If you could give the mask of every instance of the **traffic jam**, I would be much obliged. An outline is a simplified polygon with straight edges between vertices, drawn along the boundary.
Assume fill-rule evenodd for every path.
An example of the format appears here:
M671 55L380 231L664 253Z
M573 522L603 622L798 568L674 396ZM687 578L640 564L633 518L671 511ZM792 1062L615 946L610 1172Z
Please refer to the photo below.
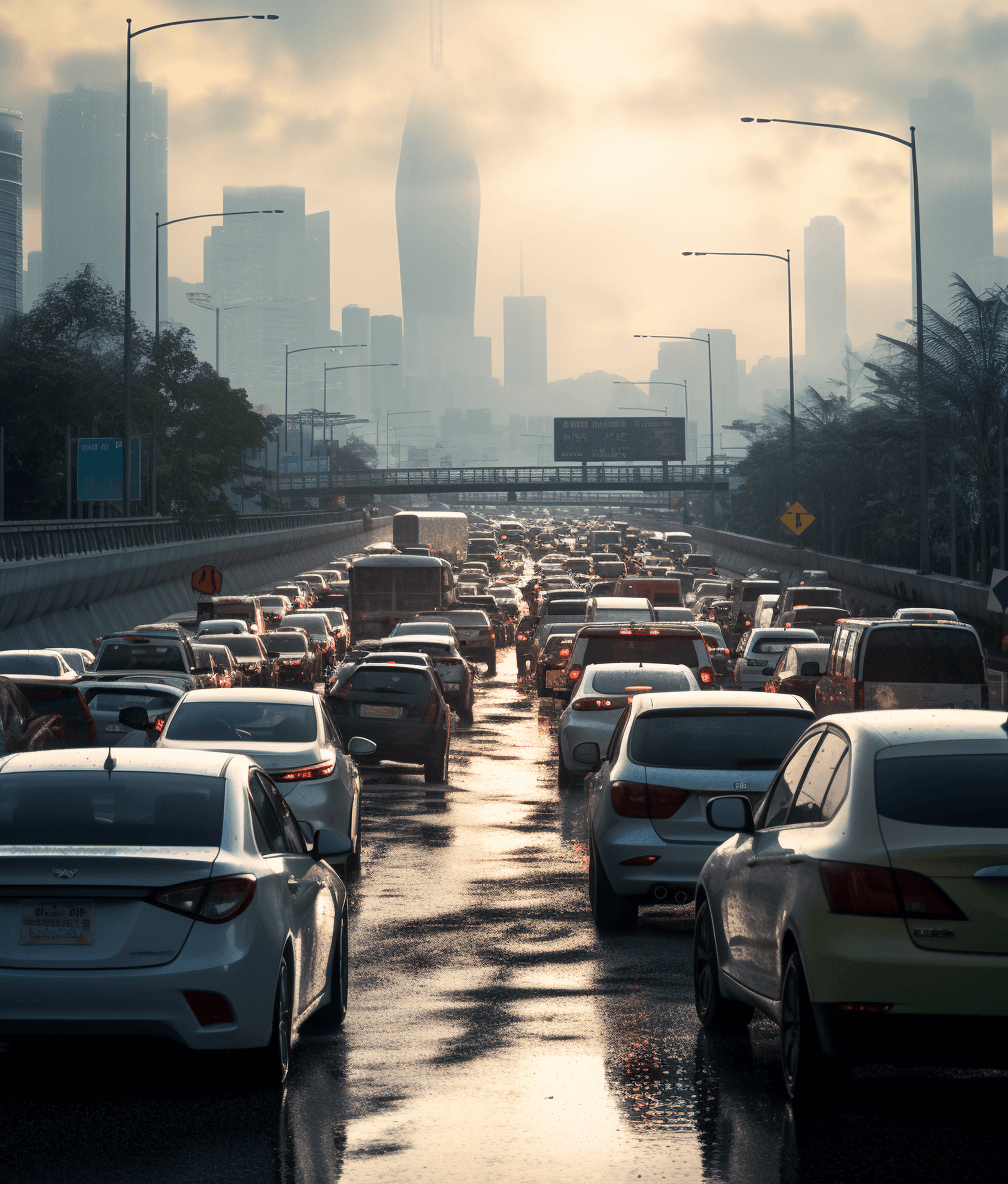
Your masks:
M999 1067L1008 996L1008 725L989 705L987 658L978 631L948 611L917 606L886 617L861 617L825 570L727 572L689 532L590 517L497 518L470 512L399 511L388 539L251 594L221 594L219 573L203 568L191 611L95 637L89 647L0 650L0 1041L99 1036L164 1037L187 1050L239 1053L258 1087L282 1086L304 1032L337 1034L352 1022L356 922L381 811L418 792L444 804L463 779L456 753L471 751L494 710L530 711L549 757L549 795L583 827L586 843L577 890L583 925L632 956L635 933L649 915L686 918L692 938L692 1009L703 1032L736 1034L761 1021L776 1033L782 1094L796 1109L814 1107L859 1065ZM504 722L481 752L491 776L464 781L465 793L479 795L514 756Z

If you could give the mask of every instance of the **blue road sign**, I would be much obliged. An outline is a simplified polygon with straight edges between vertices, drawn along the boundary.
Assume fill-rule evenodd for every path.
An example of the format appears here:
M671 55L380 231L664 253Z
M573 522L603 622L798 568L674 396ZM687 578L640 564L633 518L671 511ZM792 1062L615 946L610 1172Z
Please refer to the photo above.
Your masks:
M78 442L77 475L77 502L94 501L122 501L122 438L80 438ZM131 468L131 500L140 501L140 437L132 437L130 454Z

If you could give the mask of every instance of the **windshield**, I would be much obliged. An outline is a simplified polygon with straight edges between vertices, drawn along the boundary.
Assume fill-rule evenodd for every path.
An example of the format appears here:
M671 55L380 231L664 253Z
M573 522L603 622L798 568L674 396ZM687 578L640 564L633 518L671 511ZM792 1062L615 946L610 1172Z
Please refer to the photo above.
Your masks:
M237 658L261 658L261 652L257 638L253 636L236 636L228 638L225 644L227 649Z
M191 699L180 704L164 733L165 739L173 741L208 742L226 741L311 744L318 738L315 703L254 702L215 698Z
M296 633L278 633L267 633L263 639L268 651L278 651L282 653L305 653L307 649L307 641L305 637Z
M61 769L57 775L48 771L13 773L0 776L0 845L35 846L219 847L222 832L225 780L219 777L146 771L113 771L111 776L103 769L83 771Z
M430 685L425 675L398 667L381 666L362 668L356 671L348 682L352 691L361 692L419 696L429 689Z
M811 721L811 716L731 709L725 711L712 711L643 715L635 722L629 749L631 759L638 764L664 767L719 770L776 769Z
M186 668L181 647L177 645L172 646L160 645L154 642L142 643L123 642L110 643L104 646L96 664L96 671L127 670L143 670L174 673L184 673Z
M58 657L52 654L28 654L6 653L0 652L0 673L7 674L59 675L63 673L64 669Z
M862 677L865 682L982 684L986 681L983 655L973 634L965 628L914 626L883 628L870 633L864 660Z
M637 693L686 691L696 689L698 685L686 669L670 666L664 669L644 669L636 667L598 670L592 679L592 692L608 695L621 695L631 688Z

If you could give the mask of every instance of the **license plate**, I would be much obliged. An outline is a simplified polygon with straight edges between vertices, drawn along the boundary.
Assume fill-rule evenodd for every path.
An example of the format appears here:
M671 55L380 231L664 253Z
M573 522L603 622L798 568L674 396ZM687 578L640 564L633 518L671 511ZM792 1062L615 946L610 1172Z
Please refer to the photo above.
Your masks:
M402 708L398 706L365 703L360 705L360 716L365 717L390 718L397 718L401 716Z
M105 726L105 731L113 733L121 733L127 730L125 726L113 723Z
M23 899L20 903L20 919L18 942L22 945L87 945L94 943L95 900L83 900Z
M565 672L562 668L557 670L548 670L546 673L546 684L547 688L554 688L558 686L563 686L565 681Z

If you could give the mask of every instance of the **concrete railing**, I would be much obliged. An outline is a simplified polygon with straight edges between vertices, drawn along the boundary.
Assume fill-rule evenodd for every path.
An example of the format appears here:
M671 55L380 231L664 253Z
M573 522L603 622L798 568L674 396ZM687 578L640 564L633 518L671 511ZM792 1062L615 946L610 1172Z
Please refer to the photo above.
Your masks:
M708 547L718 565L736 571L744 572L751 566L768 566L779 570L783 578L788 579L806 569L826 570L831 579L856 599L869 602L874 598L887 604L924 606L950 609L963 619L988 626L996 623L998 615L987 611L988 589L986 585L939 575L921 575L912 570L878 565L699 526L689 526L694 543Z

